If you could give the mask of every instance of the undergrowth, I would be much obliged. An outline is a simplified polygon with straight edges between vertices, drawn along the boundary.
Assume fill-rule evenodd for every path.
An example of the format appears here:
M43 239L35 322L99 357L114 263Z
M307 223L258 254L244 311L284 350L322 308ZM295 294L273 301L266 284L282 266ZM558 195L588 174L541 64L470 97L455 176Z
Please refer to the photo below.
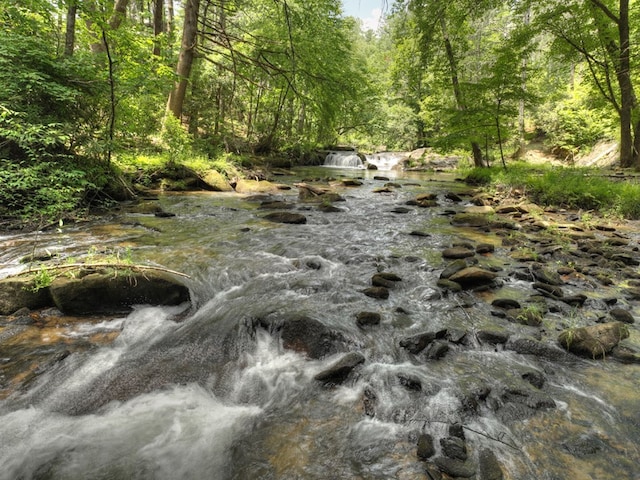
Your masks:
M506 169L498 167L484 168L475 168L469 171L466 177L466 182L488 188L516 188L522 190L533 201L542 206L555 206L572 209L593 210L604 216L612 216L630 219L640 219L640 185L635 178L610 179L604 175L602 171L596 169L543 166L533 166L522 163L514 163Z

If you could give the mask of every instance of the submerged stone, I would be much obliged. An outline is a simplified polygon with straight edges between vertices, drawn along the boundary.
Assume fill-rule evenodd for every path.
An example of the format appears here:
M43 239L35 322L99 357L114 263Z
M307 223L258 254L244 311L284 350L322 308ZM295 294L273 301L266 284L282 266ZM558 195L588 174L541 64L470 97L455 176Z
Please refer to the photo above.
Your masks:
M353 369L359 364L364 363L365 359L361 353L357 352L349 352L343 356L338 360L326 369L315 375L314 379L326 383L335 384L342 383Z
M635 320L632 314L627 310L620 308L615 308L609 311L609 315L615 320L621 322L629 324L634 324Z
M362 327L379 325L382 317L380 313L374 312L368 312L364 311L357 314L356 319L358 326Z
M281 329L281 336L284 348L304 353L310 358L317 359L336 353L344 349L344 340L340 333L336 332L317 320L309 317L303 316L303 317L288 319L283 322Z
M373 287L367 288L362 291L365 295L372 298L381 299L388 299L389 295L389 289L385 287L379 286L375 286Z
M479 480L503 480L504 476L502 469L502 467L493 451L487 448L485 448L480 451L478 459L478 470L479 468L478 476Z
M304 224L307 222L307 218L302 214L290 212L279 211L277 212L273 212L266 215L263 218L270 221L278 223L291 224Z
M417 455L419 459L424 460L431 458L436 452L434 444L434 439L430 434L426 433L421 433L418 438L417 447Z

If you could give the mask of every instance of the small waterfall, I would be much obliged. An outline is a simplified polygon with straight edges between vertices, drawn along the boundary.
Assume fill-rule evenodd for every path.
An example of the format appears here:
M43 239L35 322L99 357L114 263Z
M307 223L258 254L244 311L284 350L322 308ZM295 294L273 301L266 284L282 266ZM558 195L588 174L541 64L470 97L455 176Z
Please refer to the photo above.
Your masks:
M324 164L325 167L340 168L365 169L365 167L361 159L355 151L332 151L327 154Z
M366 159L368 164L373 165L379 170L386 170L384 171L393 170L397 166L398 166L403 157L403 154L396 152L383 152L379 153L366 155Z

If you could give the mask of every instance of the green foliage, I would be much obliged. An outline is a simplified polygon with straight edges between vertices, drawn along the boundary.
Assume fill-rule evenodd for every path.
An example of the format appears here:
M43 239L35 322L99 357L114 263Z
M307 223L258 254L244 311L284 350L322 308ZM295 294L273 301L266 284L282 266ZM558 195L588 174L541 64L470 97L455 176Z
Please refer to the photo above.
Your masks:
M554 149L572 154L589 148L602 138L614 138L613 123L607 113L600 108L594 108L595 103L584 85L577 83L564 97L551 103L547 103L538 109L535 116L535 121L538 128L545 133L547 143Z
M0 183L3 187L0 191L0 213L32 220L40 218L53 219L69 214L81 205L88 191L95 189L95 185L87 179L87 172L78 165L71 161L60 162L46 161L31 164L14 162L4 159L0 159Z
M601 171L594 169L547 167L534 167L521 163L514 163L507 169L494 167L490 168L475 168L468 173L467 178L475 184L500 187L513 187L523 189L533 201L544 206L548 205L561 206L567 208L598 211L602 214L632 219L640 219L640 207L637 200L640 196L640 184L631 181L611 180L602 175Z
M164 120L164 124L161 135L162 140L167 149L169 158L168 159L169 164L177 163L185 159L191 152L191 137L182 125L179 119L172 115L168 114Z

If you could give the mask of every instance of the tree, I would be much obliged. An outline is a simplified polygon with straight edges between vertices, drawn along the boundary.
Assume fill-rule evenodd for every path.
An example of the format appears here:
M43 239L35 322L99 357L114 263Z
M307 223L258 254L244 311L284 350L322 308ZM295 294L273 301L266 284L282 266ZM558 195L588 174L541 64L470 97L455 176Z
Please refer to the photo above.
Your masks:
M179 57L175 73L177 77L167 103L167 112L179 119L181 118L189 79L196 52L198 33L198 23L200 4L200 0L186 0L184 11L184 18L182 39Z
M575 0L567 2L547 2L543 5L536 3L531 4L537 16L537 24L542 30L550 32L580 54L588 66L593 81L601 95L609 102L619 117L620 159L621 166L640 168L640 116L633 83L632 66L632 50L634 46L631 41L630 0L613 1L609 0Z

